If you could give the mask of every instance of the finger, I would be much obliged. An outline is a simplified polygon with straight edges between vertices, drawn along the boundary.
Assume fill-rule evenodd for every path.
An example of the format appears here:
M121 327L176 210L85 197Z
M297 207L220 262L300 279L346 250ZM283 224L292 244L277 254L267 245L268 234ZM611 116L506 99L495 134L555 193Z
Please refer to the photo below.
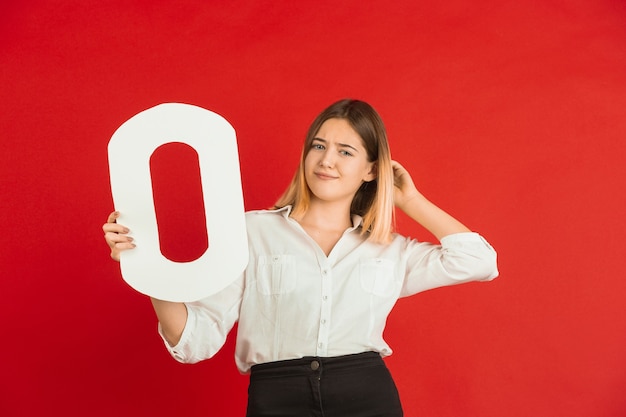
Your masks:
M129 250L135 248L136 245L132 243L126 242L122 242L124 243L116 243L111 246L111 250L110 255L112 259L119 262L120 260L120 255L122 251Z
M105 239L112 242L117 242L134 241L133 237L132 237L125 233L119 233L115 231L106 231L104 235Z
M403 167L398 161L394 160L391 161L393 169L399 168L403 168Z
M110 236L105 236L105 240L107 244L111 250L120 249L126 249L135 247L135 244L132 238L127 239L121 238L117 235L112 235Z
M116 243L110 248L116 251L121 251L135 248L136 246L134 243L130 242L120 242Z
M395 173L396 172L402 172L406 171L405 167L398 162L394 160L393 162L392 160L392 167Z
M111 213L110 213L107 219L107 223L115 223L117 219L120 215L119 211L115 211Z
M127 235L114 232L106 232L104 236L106 240L113 243L126 242L130 242L134 240L133 237Z
M108 232L115 233L125 234L129 233L129 229L126 227L122 225L115 223L105 223L102 227L102 228L105 233L110 233Z

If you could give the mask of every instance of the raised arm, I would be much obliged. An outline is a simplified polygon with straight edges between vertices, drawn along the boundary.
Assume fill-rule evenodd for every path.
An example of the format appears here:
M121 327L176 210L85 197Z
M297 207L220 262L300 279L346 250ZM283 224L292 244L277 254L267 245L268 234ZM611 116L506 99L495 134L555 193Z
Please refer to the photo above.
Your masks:
M151 298L152 304L162 329L162 333L169 344L173 346L177 344L180 339L187 320L187 310L185 305L181 303L165 301ZM128 236L129 230L128 228L117 223L119 212L115 211L109 215L106 223L102 226L105 240L111 250L111 258L119 262L121 252L125 250L129 250L135 247L132 236Z
M392 165L394 174L394 201L395 205L410 217L429 231L439 240L448 235L456 233L471 232L467 227L450 215L432 203L418 191L408 171L400 164L396 161L392 161Z

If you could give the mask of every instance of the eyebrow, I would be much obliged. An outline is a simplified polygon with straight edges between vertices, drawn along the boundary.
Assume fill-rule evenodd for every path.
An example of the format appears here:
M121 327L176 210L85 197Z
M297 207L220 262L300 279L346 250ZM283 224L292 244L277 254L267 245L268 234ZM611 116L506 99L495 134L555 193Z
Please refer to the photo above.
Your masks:
M359 150L355 147L351 145L343 143L338 143L337 145L340 147L349 148L355 151L355 152L359 152ZM314 137L312 141L317 141L322 142L326 144L328 142L324 139L318 138L319 137Z

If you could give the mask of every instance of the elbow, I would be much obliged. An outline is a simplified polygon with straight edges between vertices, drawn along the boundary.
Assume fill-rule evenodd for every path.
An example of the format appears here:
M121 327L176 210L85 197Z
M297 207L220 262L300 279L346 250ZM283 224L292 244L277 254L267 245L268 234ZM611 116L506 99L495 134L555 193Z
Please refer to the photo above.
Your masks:
M176 361L183 364L194 364L214 357L224 344L226 340L227 332L223 327L219 326L220 323L214 323L214 325L205 330L214 330L211 332L201 331L197 333L194 329L190 329L188 334L180 338L179 343L175 345L166 345L169 352Z
M496 278L499 274L497 263L497 255L495 251L490 251L482 254L473 258L468 267L468 272L471 276L470 280L481 281L490 281Z
M186 349L179 349L175 347L170 349L169 350L170 354L174 360L182 364L194 364L211 358L218 352L216 351L199 352Z
M173 359L182 364L193 364L197 363L201 361L199 358L187 357L184 355L177 352L171 352L171 355Z
M499 273L497 263L497 254L493 249L479 258L478 258L476 262L476 272L477 280L482 281L490 281L498 277Z
M491 256L489 259L482 260L480 268L477 272L478 280L483 281L490 281L498 277L499 273L497 265L497 257L494 251L492 258Z
M499 274L497 263L497 257L495 252L491 253L469 258L457 259L448 263L445 268L448 272L449 276L459 283L474 281L490 281L496 278Z
M493 247L481 236L475 233L464 233L447 237L442 240L443 250L440 255L443 268L451 279L456 282L483 281L489 281L495 279L498 275L497 258L497 254Z

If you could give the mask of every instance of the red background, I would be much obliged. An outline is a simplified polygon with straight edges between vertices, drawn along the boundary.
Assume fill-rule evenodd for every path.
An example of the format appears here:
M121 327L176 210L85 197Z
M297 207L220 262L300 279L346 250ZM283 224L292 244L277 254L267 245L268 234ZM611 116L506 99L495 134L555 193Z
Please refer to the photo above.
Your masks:
M361 1L147 1L4 1L0 7L0 120L1 316L0 415L39 416L59 413L68 416L243 416L248 378L237 374L233 359L233 337L215 359L191 366L177 364L162 347L149 301L122 282L118 265L110 260L100 227L112 207L106 146L115 129L132 115L162 102L188 102L224 115L237 130L246 209L269 207L286 185L296 166L301 143L310 120L331 101L348 96L363 99L376 106L388 126L393 156L407 166L424 194L486 236L498 251L501 276L494 282L434 290L399 302L388 323L386 337L396 352L387 361L396 379L408 416L573 416L614 417L626 415L626 282L624 278L624 170L626 127L626 5L621 1ZM400 218L402 233L431 240L425 231ZM183 228L178 240L191 248L196 238Z

